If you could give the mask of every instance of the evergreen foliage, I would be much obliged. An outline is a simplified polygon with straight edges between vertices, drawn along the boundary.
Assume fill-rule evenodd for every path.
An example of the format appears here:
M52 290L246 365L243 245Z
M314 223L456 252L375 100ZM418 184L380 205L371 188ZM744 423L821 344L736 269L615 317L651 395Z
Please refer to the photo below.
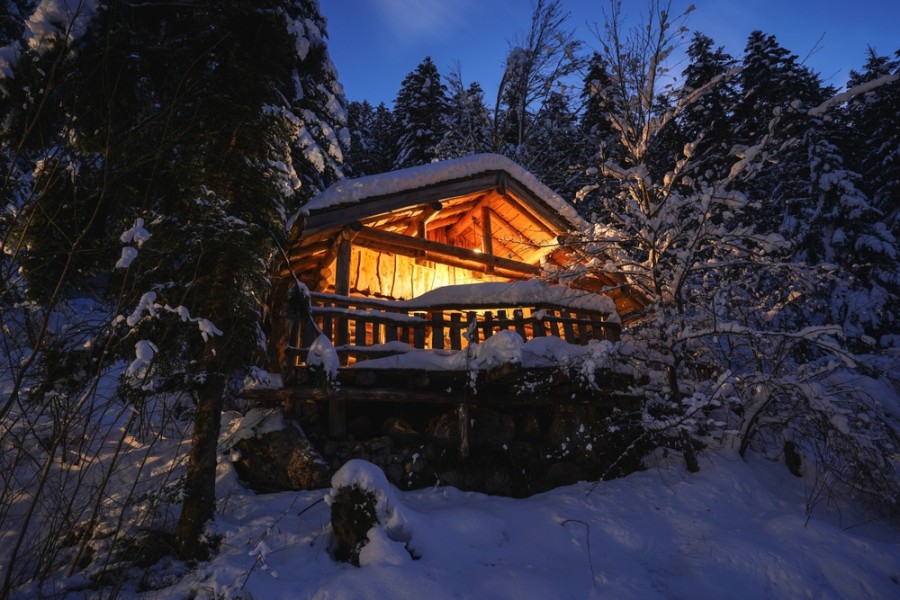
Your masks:
M453 71L448 77L450 92L445 133L437 148L437 158L441 160L455 158L490 151L491 146L490 133L491 124L489 112L484 104L484 93L479 83L474 82L466 89L459 71Z
M446 133L448 109L447 90L436 67L430 57L426 57L403 81L395 102L394 115L399 132L393 169L397 169L429 163L438 158L438 146Z

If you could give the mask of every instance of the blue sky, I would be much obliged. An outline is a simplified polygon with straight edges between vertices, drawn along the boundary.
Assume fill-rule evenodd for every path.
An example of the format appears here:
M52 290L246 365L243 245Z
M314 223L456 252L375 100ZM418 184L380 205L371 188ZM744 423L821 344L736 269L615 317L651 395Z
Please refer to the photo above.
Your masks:
M488 100L495 95L509 43L528 28L532 7L531 0L320 0L320 11L328 20L329 49L348 99L392 104L403 78L429 55L444 75L459 63L464 82L480 81ZM686 25L711 37L735 57L740 57L748 34L756 28L775 35L780 44L804 60L830 84L841 88L851 70L864 64L866 46L872 44L880 54L890 54L900 48L900 0L719 0L701 1L672 0L672 13L682 13L691 3L696 6ZM591 26L601 22L608 0L563 0L564 9L571 13L569 24L590 49L598 45ZM646 11L646 0L623 0L623 12L636 17ZM676 73L682 70L684 63L675 65Z

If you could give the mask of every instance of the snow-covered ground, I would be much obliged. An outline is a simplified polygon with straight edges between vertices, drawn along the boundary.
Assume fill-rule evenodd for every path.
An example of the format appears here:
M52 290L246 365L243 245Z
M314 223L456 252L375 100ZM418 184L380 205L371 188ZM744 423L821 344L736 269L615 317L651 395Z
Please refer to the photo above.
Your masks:
M387 486L368 463L351 462L334 479L360 482L380 495L383 526L372 530L359 568L331 560L327 491L256 495L240 486L227 460L220 467L220 512L214 528L223 537L218 555L169 587L140 594L140 598L196 598L317 599L529 599L766 598L855 599L900 597L900 529L896 523L864 521L850 510L826 512L820 504L807 522L806 482L790 475L783 464L755 457L745 461L730 452L704 453L699 474L688 474L678 460L658 458L654 467L629 477L596 485L582 483L524 499L502 498L441 487L405 493Z

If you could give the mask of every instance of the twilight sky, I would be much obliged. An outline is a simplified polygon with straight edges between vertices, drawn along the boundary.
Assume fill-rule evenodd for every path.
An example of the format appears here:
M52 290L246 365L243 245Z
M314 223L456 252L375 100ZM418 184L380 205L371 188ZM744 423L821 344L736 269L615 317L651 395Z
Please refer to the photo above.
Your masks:
M328 20L329 50L349 100L369 100L373 105L383 101L390 107L404 77L429 55L444 75L459 63L465 84L480 81L488 101L495 95L509 43L527 30L532 9L532 0L320 0L320 11ZM672 0L672 13L680 14L692 3L697 9L689 15L687 26L709 36L736 58L741 57L748 34L756 28L775 36L778 42L818 72L825 82L840 88L845 83L850 70L862 67L867 45L873 45L879 54L891 54L900 48L900 0ZM601 23L609 0L563 0L564 9L571 13L569 24L590 49L598 46L592 25ZM623 0L623 12L636 18L647 12L645 0ZM672 70L679 73L686 65L682 62Z

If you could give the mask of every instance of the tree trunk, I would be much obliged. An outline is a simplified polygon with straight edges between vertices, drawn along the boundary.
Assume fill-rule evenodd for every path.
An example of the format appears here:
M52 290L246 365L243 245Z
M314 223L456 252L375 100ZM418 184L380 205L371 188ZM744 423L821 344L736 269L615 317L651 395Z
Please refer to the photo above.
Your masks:
M181 515L176 530L176 548L179 558L186 560L206 560L209 556L211 540L207 539L204 534L205 524L215 516L215 488L218 440L225 387L225 376L220 373L209 373L207 380L199 395L194 420L194 427L188 461Z

